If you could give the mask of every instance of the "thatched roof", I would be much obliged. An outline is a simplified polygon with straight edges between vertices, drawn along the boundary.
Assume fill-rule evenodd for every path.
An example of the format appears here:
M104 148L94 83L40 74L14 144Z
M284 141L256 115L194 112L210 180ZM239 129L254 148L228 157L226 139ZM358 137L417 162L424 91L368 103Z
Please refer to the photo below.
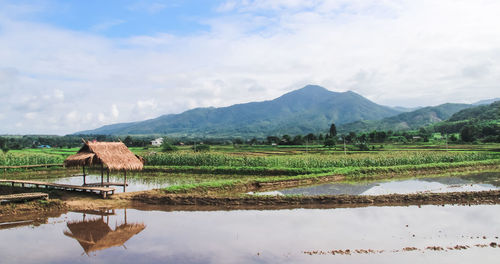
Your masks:
M123 224L117 227L113 230L101 219L96 219L70 223L67 224L69 231L64 231L64 234L69 237L76 239L87 254L93 251L103 250L107 248L121 246L133 236L145 229L145 225L140 223L136 224Z
M123 142L94 142L86 141L83 147L75 154L68 157L64 162L65 166L69 167L90 166L103 165L112 170L143 170L143 160L131 152Z

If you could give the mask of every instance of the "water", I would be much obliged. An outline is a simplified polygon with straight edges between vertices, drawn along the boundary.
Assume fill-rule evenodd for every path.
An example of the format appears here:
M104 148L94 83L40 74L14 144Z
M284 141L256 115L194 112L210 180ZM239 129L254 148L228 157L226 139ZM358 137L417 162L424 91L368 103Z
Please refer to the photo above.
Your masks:
M160 172L152 173L127 173L127 192L151 190L163 188L174 185L197 183L217 179L231 178L231 175L194 174L172 173L164 173ZM8 175L0 178L23 180L32 180L71 185L83 185L83 176L72 176L76 174L81 174L81 171L70 170L65 171L52 171L45 174L34 174ZM101 183L101 176L97 173L86 175L86 183ZM110 173L110 182L123 182L124 178L123 173ZM122 187L116 186L110 186L115 188L117 193L123 192ZM104 181L107 182L107 176L104 174Z
M132 209L116 210L114 215L104 216L72 212L48 219L47 223L37 226L27 223L18 227L3 229L0 224L0 263L242 263L458 263L498 263L500 249L489 246L491 242L499 243L500 227L500 205L495 205L470 206L374 207L342 209L320 209L209 211L143 211ZM340 249L362 249L385 250L381 253L342 255L309 255L303 252L314 251L330 251ZM471 247L464 250L431 251L425 248L429 246L452 247L458 245ZM419 250L409 252L403 251L404 247L414 247ZM92 245L84 244L85 237Z
M270 195L338 195L342 194L355 195L372 195L395 194L428 193L461 192L496 190L500 189L500 172L486 173L449 177L416 178L412 179L383 181L369 181L353 183L334 183L286 189L270 192L264 192L259 194Z

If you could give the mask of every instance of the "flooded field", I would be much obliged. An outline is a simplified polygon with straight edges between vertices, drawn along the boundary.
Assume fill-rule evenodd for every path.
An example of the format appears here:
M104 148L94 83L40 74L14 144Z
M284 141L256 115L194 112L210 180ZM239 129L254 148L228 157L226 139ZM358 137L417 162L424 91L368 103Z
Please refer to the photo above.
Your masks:
M146 211L134 209L108 211L108 215L72 212L48 220L46 224L35 226L28 222L20 223L15 227L0 224L0 254L2 263L206 263L424 263L497 263L500 256L499 240L500 232L500 205L482 205L478 206L440 206L378 207L335 209L251 210L223 211ZM0 221L8 222L8 218Z
M472 174L450 177L432 177L408 179L400 180L401 179L378 181L366 181L343 183L335 183L293 188L269 192L264 192L259 194L280 195L338 195L342 194L355 195L372 195L395 194L428 193L461 192L473 191L500 190L500 172L485 172L487 173Z
M127 192L142 191L162 188L174 185L196 183L217 179L225 179L233 177L232 175L193 174L173 173L152 172L148 173L132 173L127 175L127 184L128 182ZM76 174L81 174L81 172L73 170L68 170L66 171L52 171L46 174L30 174L8 175L0 176L1 179L34 180L61 184L78 185L83 185L83 176L73 176ZM101 179L100 174L94 173L86 176L86 183L100 183ZM110 176L110 182L123 182L124 180L123 174L118 174L112 173ZM117 193L123 192L122 187L115 187ZM106 175L104 175L104 181L107 181Z

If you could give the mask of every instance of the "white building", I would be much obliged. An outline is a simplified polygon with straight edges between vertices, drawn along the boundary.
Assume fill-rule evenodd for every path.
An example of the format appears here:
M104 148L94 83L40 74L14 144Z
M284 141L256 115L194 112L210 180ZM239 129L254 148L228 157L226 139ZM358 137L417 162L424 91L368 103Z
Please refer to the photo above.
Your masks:
M153 140L152 139L151 144L153 146L161 146L163 142L163 138L158 138Z

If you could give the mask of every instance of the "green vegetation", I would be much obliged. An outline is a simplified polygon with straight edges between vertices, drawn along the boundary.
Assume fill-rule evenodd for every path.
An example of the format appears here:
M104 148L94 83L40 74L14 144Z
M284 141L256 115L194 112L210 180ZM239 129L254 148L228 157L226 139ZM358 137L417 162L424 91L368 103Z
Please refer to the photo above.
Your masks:
M383 152L375 154L335 155L325 155L311 154L280 156L241 156L229 155L221 153L189 153L185 152L181 153L153 154L145 156L148 165L159 166L218 166L241 167L259 167L282 168L332 168L356 166L356 167L408 165L409 164L415 165L428 163L449 162L455 162L481 160L491 158L491 156L485 153L464 153L442 152L426 152L422 151L410 152Z
M80 132L84 134L112 134L116 135L165 134L170 137L211 138L235 138L239 137L246 138L263 138L269 135L282 135L286 134L293 135L313 133L319 133L328 129L333 120L339 124L352 122L358 120L374 120L398 114L399 111L375 103L351 91L339 93L330 91L320 86L308 85L301 89L293 91L273 100L260 102L254 102L219 108L196 108L179 114L165 115L154 119L132 123L108 125L95 130Z
M28 153L30 152L18 153L10 152L6 154L0 152L0 166L19 166L28 165L51 164L60 164L64 161L64 157L59 155L48 154L38 153Z
M404 130L415 130L447 119L459 111L465 109L472 107L472 105L464 104L454 104L448 103L433 107L426 107L413 111L399 114L395 116L385 118L381 120L372 120L358 121L351 123L342 125L338 130L344 133L353 131L357 133L376 130L381 131L386 131L393 130L391 131Z
M439 132L448 134L453 133L459 133L460 139L465 142L473 142L477 140L485 142L500 142L500 101L498 101L489 105L479 106L460 111L453 115L446 121L435 124L432 129Z
M253 186L277 183L283 182L298 181L309 183L319 182L323 179L327 179L333 175L340 176L344 176L346 180L356 180L379 179L396 174L400 177L407 177L413 175L413 173L420 173L423 175L428 172L432 173L463 168L473 170L484 167L497 167L500 163L500 159L490 159L492 160L472 161L468 161L449 163L449 162L412 165L389 166L381 167L354 167L334 168L331 172L321 173L305 174L290 176L258 177L235 177L231 179L226 179L207 182L176 185L164 188L164 191L170 193L188 193L197 192L205 193L209 191L215 192L232 188L235 190L247 190Z

